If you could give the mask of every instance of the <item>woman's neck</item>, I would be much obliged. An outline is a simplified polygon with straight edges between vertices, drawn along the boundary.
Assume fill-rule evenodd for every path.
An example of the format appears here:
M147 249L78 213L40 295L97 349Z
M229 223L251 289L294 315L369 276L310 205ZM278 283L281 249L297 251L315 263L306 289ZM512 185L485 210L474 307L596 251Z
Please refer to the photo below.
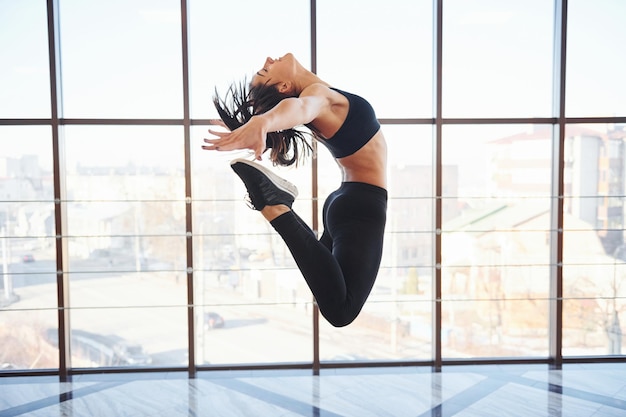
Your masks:
M322 80L315 74L310 71L303 69L303 71L299 72L296 76L294 83L295 90L299 94L307 87L313 84L320 83L328 85L327 83Z

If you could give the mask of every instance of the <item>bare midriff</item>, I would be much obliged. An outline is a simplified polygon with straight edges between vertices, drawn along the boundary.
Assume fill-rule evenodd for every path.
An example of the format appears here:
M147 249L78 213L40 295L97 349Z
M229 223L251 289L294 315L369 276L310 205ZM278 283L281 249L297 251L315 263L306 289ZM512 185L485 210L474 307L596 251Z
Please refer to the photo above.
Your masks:
M387 153L387 145L383 134L380 129L364 146L355 153L347 157L336 159L342 170L344 182L360 182L374 185L387 189L386 167Z

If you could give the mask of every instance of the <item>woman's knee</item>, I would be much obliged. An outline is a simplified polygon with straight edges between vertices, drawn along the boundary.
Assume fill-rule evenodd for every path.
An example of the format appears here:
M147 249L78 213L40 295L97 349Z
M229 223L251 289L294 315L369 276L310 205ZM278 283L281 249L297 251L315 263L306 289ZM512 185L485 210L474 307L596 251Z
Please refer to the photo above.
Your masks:
M320 307L320 312L329 323L334 327L339 328L344 327L350 324L355 320L359 313L360 312L349 312L341 310L334 310L324 309Z

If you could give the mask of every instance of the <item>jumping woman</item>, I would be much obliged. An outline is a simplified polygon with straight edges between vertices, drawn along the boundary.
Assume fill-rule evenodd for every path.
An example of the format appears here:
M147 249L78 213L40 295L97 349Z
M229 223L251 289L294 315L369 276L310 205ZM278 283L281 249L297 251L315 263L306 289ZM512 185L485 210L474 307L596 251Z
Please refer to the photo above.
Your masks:
M374 284L381 262L387 203L386 178L386 143L373 109L365 99L333 87L302 66L290 52L278 59L267 58L262 68L253 76L249 85L231 86L225 98L214 96L214 103L223 123L229 132L209 130L216 138L206 139L202 149L220 151L248 149L254 152L255 160L260 160L263 153L271 147L270 159L275 166L289 166L301 160L311 149L306 139L306 126L314 138L327 147L342 170L342 186L327 197L323 209L323 233L318 241L312 230L291 208L298 188L258 163L244 159L231 160L231 167L245 184L252 207L262 214L284 240L315 298L321 313L335 327L347 326L358 316Z

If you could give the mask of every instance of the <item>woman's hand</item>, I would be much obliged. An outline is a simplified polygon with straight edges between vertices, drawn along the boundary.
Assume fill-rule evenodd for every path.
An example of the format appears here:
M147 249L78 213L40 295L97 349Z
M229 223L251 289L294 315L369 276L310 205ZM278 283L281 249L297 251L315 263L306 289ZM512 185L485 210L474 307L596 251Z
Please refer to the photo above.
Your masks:
M261 156L265 149L265 140L267 133L265 126L262 119L255 116L250 119L246 124L230 132L218 131L211 129L208 130L209 133L217 137L217 139L204 138L204 142L207 144L202 146L202 149L209 150L224 151L228 151L244 149L249 149L253 151L257 160L261 160ZM224 122L217 124L225 127Z

